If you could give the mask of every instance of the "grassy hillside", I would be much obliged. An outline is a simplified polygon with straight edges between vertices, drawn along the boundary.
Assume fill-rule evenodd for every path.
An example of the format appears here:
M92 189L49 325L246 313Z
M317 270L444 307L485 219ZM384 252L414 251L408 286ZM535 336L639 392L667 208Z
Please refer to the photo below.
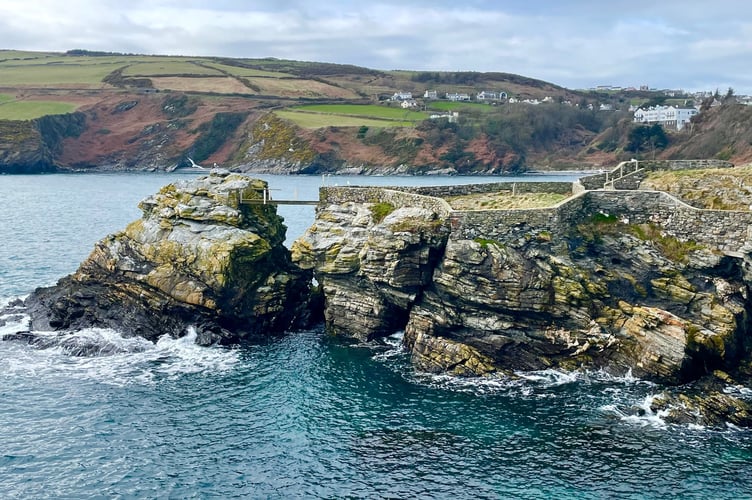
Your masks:
M280 152L274 168L283 169L290 147L277 142L271 150L264 144L272 139L256 126L273 116L285 122L285 136L312 157L310 171L355 168L370 172L428 173L436 170L464 174L513 172L532 167L541 169L605 167L625 158L649 153L629 150L629 137L635 127L625 109L634 98L645 103L656 96L572 91L548 82L506 73L398 71L381 71L349 65L273 59L133 55L75 50L63 54L0 50L0 120L28 120L80 111L86 119L81 135L65 139L54 161L67 168L167 168L184 162L188 154L228 166L253 168L261 150L267 166L275 162L268 152ZM752 109L721 109L704 114L688 132L668 134L667 147L649 151L657 157L713 157L752 160L752 138L749 133ZM546 104L454 102L420 99L426 90L475 94L481 91L505 92L519 100L548 98ZM418 107L406 111L389 99L397 91L410 92L419 99ZM457 120L429 119L430 115L450 111L459 113ZM611 104L623 111L598 112L599 104ZM304 161L297 157L292 162L299 166Z
M308 112L292 110L281 110L275 112L276 115L295 124L300 127L308 129L319 129L333 127L362 127L360 126L381 128L390 127L409 127L415 125L414 121L395 120L387 119L372 118L362 115L348 115L333 113L324 113Z
M675 158L699 157L703 158L709 157L732 161L737 164L752 162L752 106L745 106L732 102L728 102L719 107L710 109L696 116L691 125L666 151L666 155Z
M77 107L75 103L52 101L26 101L20 100L13 96L8 94L0 94L0 120L17 120L19 121L30 120L44 116L69 113L75 111Z
M345 127L411 127L428 118L428 113L402 109L396 106L392 107L381 105L335 104L317 104L319 105L296 106L283 111L277 111L276 114L302 127L307 128Z

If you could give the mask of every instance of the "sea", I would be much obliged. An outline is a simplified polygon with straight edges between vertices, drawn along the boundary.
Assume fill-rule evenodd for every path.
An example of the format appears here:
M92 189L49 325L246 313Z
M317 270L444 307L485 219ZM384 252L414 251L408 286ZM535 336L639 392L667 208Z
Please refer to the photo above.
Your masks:
M177 340L165 337L156 342L122 338L116 330L92 329L74 333L84 341L102 346L98 353L82 357L61 344L39 349L18 341L0 341L0 497L13 499L144 498L382 498L455 499L752 498L752 431L732 427L716 428L670 424L649 409L650 401L662 388L626 374L616 377L597 372L567 373L553 370L474 380L416 372L401 346L401 332L373 343L357 343L330 336L320 328L230 347L198 347L192 334ZM172 181L190 178L190 174L117 173L73 175L0 176L0 305L73 272L100 239L141 216L137 202ZM315 199L320 185L421 185L517 180L571 180L573 174L510 178L290 176L258 175L269 182L274 198ZM280 206L288 226L288 245L313 222L313 206ZM27 319L6 316L0 335L26 326ZM750 389L737 388L748 398Z

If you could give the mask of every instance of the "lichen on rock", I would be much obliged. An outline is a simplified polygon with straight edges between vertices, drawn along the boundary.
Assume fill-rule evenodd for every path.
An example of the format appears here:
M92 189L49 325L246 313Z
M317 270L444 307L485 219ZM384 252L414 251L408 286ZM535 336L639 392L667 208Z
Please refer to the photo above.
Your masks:
M327 328L334 333L366 340L404 330L403 342L418 370L468 376L546 369L597 369L617 375L628 374L673 386L690 383L717 369L735 371L749 360L752 351L749 285L752 280L752 261L744 253L721 250L706 238L703 245L666 233L655 216L649 224L638 224L600 212L597 204L613 203L602 195L574 202L571 211L431 211L424 199L394 196L390 188L382 190L325 191L313 227L293 245L293 259L303 268L312 270L323 289Z
M325 298L324 313L328 331L365 340L385 336L406 326L409 311L420 293L432 279L433 269L446 239L448 228L435 211L419 207L399 207L378 218L373 218L373 207L376 203L331 204L318 208L315 223L292 245L292 259L302 268L315 270L316 278L322 286Z
M139 203L143 216L120 232L103 238L74 274L61 280L57 286L36 290L27 301L35 329L73 330L92 326L111 327L129 335L139 335L153 340L165 333L180 337L190 325L198 330L200 343L232 342L249 335L285 331L306 318L310 275L291 264L288 251L282 246L286 229L272 205L246 204L241 201L259 199L268 185L263 181L215 169L209 176L172 183Z

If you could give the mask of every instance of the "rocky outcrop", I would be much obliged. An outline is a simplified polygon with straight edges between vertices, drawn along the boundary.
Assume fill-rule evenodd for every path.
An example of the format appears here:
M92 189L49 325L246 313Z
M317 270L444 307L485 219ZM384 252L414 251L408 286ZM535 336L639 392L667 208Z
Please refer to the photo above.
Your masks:
M23 174L50 172L57 170L56 161L56 156L59 152L63 139L76 136L81 133L85 125L85 116L81 113L45 116L34 120L18 121L6 121L0 120L0 173Z
M324 312L328 328L333 332L366 340L388 335L403 327L410 311L423 290L431 282L433 270L440 257L448 232L448 227L437 210L415 206L398 208L387 202L361 203L348 203L319 206L315 222L303 238L297 240L292 247L292 260L303 269L315 269L326 298Z
M197 329L199 343L233 342L250 335L285 331L306 320L310 275L293 266L283 245L286 228L272 206L243 204L241 200L259 199L267 183L224 171L212 171L210 176L171 184L141 202L142 218L132 223L123 231L103 239L75 273L60 280L55 287L36 289L26 301L26 308L32 319L31 330L74 330L90 327L109 327L130 335L137 335L153 340L164 334L182 336L190 326Z
M746 283L741 279L742 259L723 259L704 249L686 264L672 261L653 249L651 243L629 235L602 235L581 253L571 247L579 234L573 234L557 244L540 235L515 244L483 243L467 240L449 240L443 260L435 271L433 281L411 313L404 337L418 365L432 371L441 368L415 350L425 337L445 337L467 344L493 359L497 367L514 370L587 367L602 368L619 374L631 369L633 375L678 384L692 379L715 367L729 368L739 362L748 335L749 321Z
M668 423L701 425L702 426L719 427L729 424L741 427L752 427L752 390L741 385L724 372L717 371L712 374L703 378L691 387L686 387L684 391L668 390L651 398L647 410L660 417Z
M352 192L352 203L343 199L327 200L319 208L314 226L293 245L293 258L302 268L313 269L325 295L327 327L334 333L369 339L405 329L404 343L418 369L467 375L480 375L495 371L591 368L622 374L627 373L669 384L682 384L717 369L732 371L748 358L752 344L748 260L740 253L726 255L714 248L672 238L649 224L631 224L598 214L578 224L561 224L568 229L554 235L547 226L529 225L530 215L499 215L509 230L488 226L498 239L469 238L460 217L429 208L419 197L402 199L384 219L374 217L385 201Z

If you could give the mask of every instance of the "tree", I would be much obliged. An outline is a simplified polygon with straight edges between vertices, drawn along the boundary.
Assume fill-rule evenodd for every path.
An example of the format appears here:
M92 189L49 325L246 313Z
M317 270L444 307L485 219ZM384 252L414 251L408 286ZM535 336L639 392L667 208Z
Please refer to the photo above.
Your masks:
M733 88L729 87L723 99L723 104L733 102L734 96L734 92Z
M654 160L656 150L663 149L668 145L669 141L665 132L660 124L656 123L650 126L644 125L635 128L630 131L628 139L628 143L624 150L637 153L645 151L650 151Z

